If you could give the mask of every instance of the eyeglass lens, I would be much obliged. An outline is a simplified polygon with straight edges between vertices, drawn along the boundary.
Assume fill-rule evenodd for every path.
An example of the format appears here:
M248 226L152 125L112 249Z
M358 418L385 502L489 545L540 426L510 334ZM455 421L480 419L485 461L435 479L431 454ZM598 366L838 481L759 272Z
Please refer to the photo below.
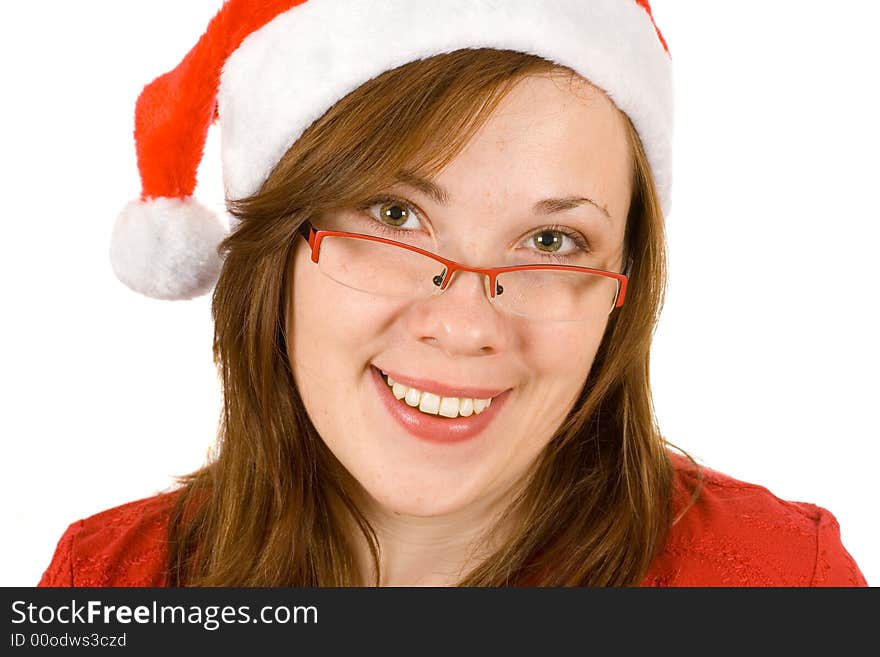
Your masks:
M361 239L337 236L325 236L321 243L318 265L324 274L341 284L356 290L383 296L418 299L439 293L446 269L442 263L421 254L389 244ZM578 271L548 270L520 270L501 273L496 280L495 304L507 312L529 318L568 321L605 318L611 312L617 296L618 280L609 277ZM488 294L488 276L484 276L486 289ZM455 276L466 274L458 271Z

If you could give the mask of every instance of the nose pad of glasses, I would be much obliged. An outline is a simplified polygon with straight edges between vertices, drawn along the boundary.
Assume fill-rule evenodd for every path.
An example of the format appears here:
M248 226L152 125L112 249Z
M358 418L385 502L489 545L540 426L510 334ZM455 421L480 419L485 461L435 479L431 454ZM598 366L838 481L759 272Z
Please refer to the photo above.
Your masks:
M435 286L439 288L438 293L442 290L448 287L451 283L451 278L455 278L458 272L454 272L449 280L447 280L447 270L445 267L442 272L432 278L432 281ZM493 295L491 294L490 281L490 275L483 275L483 287L488 299L493 300ZM504 293L504 287L496 281L496 292L494 296L496 297Z
M486 293L487 298L492 301L504 292L504 288L496 279L495 284L495 292L494 297L491 293L491 276L487 274L483 276L483 286Z

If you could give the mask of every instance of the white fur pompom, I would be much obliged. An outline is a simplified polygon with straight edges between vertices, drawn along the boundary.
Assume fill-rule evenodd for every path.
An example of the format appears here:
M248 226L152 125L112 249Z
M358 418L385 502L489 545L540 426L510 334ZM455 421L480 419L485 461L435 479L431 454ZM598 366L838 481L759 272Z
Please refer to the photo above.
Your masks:
M204 294L210 290L218 278L222 263L216 249L228 231L215 214L190 197L181 199L173 198L158 198L131 201L117 218L111 240L110 256L113 269L118 278L133 290L150 297L168 300L190 299Z

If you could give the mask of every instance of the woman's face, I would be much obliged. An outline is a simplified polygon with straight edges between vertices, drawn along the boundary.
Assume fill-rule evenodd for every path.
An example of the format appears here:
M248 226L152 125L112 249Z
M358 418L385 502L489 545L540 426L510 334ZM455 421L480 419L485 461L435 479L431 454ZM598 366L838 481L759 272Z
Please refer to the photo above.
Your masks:
M607 323L607 316L575 322L554 322L508 314L488 301L482 277L467 272L457 275L443 294L414 300L374 295L347 287L326 276L310 259L308 246L300 239L295 251L287 331L293 373L308 414L329 449L384 511L422 517L470 513L499 503L534 462L572 408L586 380ZM414 231L413 244L429 244L443 256L466 265L488 267L541 259L541 252L568 252L580 247L565 232L585 237L597 267L620 272L625 224L631 192L631 162L624 118L602 92L580 80L536 75L519 81L461 153L432 180L433 188L409 176L378 194L387 198L365 210L353 207L360 220L385 221ZM418 391L433 393L467 413L467 397L494 398L485 411L455 418L425 413L397 398L378 370Z

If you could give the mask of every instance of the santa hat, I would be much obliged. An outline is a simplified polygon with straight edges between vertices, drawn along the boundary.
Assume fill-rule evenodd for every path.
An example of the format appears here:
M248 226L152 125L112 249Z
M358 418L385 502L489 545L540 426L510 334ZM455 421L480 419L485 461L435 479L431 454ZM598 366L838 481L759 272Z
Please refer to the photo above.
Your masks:
M670 208L672 104L671 64L665 41L653 21L648 0L227 0L197 43L177 67L147 85L136 102L135 137L142 192L119 215L112 235L111 260L116 275L129 287L149 297L186 300L210 291L223 265L216 249L226 233L225 224L192 197L209 126L219 119L224 183L228 199L240 199L256 193L286 151L316 119L343 97L380 73L413 61L464 48L496 48L533 54L570 68L600 88L630 118L643 143L664 213Z

